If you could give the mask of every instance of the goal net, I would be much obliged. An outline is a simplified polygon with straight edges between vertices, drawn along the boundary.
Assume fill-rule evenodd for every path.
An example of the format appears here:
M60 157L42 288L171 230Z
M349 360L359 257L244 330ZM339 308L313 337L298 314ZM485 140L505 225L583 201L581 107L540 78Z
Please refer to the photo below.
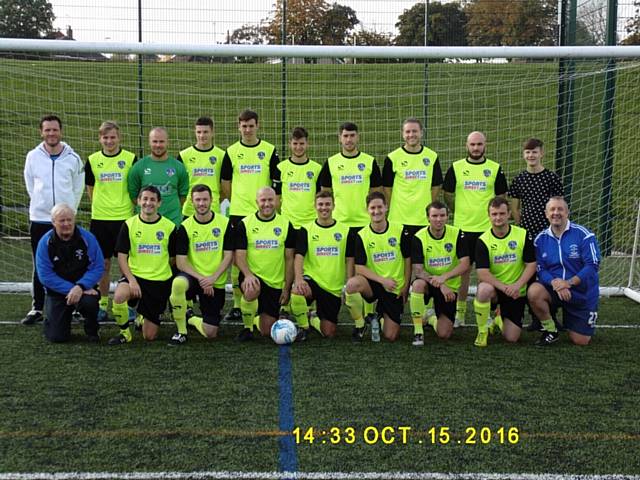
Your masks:
M32 262L28 237L28 200L22 175L25 154L39 142L38 119L45 113L58 113L64 122L64 139L85 159L98 149L98 127L105 119L119 122L123 136L123 147L141 154L147 153L146 134L152 126L166 126L170 136L170 152L174 155L194 142L192 126L197 117L207 114L215 119L215 144L226 147L238 139L237 112L250 107L260 114L260 136L277 145L281 158L285 158L287 132L301 124L310 132L311 157L320 163L338 150L337 129L341 122L352 121L359 125L361 150L373 154L381 165L387 153L401 145L401 120L412 115L424 120L426 145L438 152L443 172L456 160L465 157L465 137L473 130L485 131L488 141L487 156L501 163L509 181L525 167L520 146L527 137L541 138L545 144L544 166L559 173L570 193L571 219L596 231L604 252L601 285L617 290L628 286L640 188L640 178L637 174L639 145L637 100L640 96L640 56L610 60L618 53L599 58L562 60L549 48L547 57L473 58L483 55L476 49L457 50L455 56L444 50L431 60L407 57L417 49L380 48L368 59L369 50L356 47L308 48L303 55L298 47L234 49L227 46L188 50L140 44L136 48L145 49L144 62L122 53L128 46L110 52L106 43L88 53L89 45L73 41L78 50L69 53L69 42L49 41L46 53L35 47L10 50L1 41L0 164L0 281L5 288L29 288ZM90 204L84 199L78 216L81 224L88 225ZM279 55L289 56L285 64Z

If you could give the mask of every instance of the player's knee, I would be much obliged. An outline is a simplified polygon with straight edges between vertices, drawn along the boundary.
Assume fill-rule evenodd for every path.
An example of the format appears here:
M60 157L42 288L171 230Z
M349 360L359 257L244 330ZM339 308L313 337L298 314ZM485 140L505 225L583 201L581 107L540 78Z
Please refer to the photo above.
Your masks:
M143 336L144 340L149 341L155 341L157 337L157 332L145 331L143 329Z
M411 291L414 293L420 294L424 294L426 290L426 285L427 285L425 281L421 279L417 279L412 283L411 287Z
M569 331L569 336L570 340L574 345L581 346L586 346L590 344L591 338L590 336L583 335L575 333L576 332Z
M347 294L351 294L359 292L360 284L360 279L356 276L349 278L346 284L345 289L345 290Z
M546 290L540 283L535 282L529 286L527 290L527 297L530 303L536 304L544 301Z
M188 288L188 281L185 277L181 276L177 276L172 280L171 293L171 297L179 297L184 296Z
M480 282L477 288L477 292L476 296L479 302L486 302L490 300L493 296L495 294L495 290L493 286L485 282Z
M321 328L322 334L326 337L331 338L335 337L336 333L336 325L330 322L322 322L321 324Z
M451 324L451 326L440 326L440 324L437 328L436 333L439 339L446 340L450 339L451 336L453 332L453 328Z

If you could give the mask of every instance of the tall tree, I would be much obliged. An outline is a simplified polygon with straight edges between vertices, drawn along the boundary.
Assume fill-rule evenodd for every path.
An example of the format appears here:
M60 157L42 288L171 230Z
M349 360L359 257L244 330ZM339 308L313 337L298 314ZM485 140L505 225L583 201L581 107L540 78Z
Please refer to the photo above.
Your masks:
M265 43L265 37L263 29L256 25L246 24L241 27L233 31L229 38L229 43L234 44L259 45Z
M389 46L393 45L393 39L390 33L380 32L364 29L356 33L353 33L348 41L349 44L354 44L360 46Z
M549 0L527 0L513 1L491 0L472 0L464 7L468 20L466 25L467 37L469 45L486 46L543 46L554 45L557 23L557 2Z
M41 38L45 37L53 31L53 23L55 17L51 3L44 0L0 0L0 37L9 38Z
M343 45L354 28L359 23L355 11L349 7L337 3L329 4L323 0L286 0L286 43L298 45L317 45L321 44L338 45ZM283 0L276 0L275 9L272 13L271 17L265 20L264 32L270 44L281 44L282 34Z
M466 23L466 15L459 2L444 3L434 2L428 5L427 43L431 46L465 46L467 42L464 28ZM403 12L398 18L396 25L399 33L395 40L395 44L405 46L424 46L425 2L420 2Z
M640 0L634 1L634 6L636 7L635 16L628 20L626 27L626 33L629 34L622 43L628 45L640 45Z

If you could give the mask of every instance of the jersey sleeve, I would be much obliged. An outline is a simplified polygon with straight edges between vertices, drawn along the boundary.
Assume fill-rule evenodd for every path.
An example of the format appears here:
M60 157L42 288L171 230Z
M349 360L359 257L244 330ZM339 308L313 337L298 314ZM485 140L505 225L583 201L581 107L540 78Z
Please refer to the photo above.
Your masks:
M412 236L407 233L403 232L401 235L400 244L400 248L403 258L411 258L412 254Z
M228 223L223 238L223 251L230 251L234 249L233 232L234 229L232 228L230 223Z
M531 235L527 233L526 237L523 252L523 261L526 263L531 263L536 261L536 256L535 247Z
M95 184L95 178L94 174L92 170L91 164L88 160L85 164L85 185L88 186L94 186Z
M502 195L508 192L508 184L506 178L502 169L500 166L497 173L496 180L494 186L494 191L495 195Z
M470 255L468 243L463 231L460 230L457 238L456 245L456 254L459 260L460 259L471 256Z
M354 258L355 256L355 249L356 239L357 233L353 232L349 232L347 236L346 249L345 253L345 257L350 258Z
M355 248L355 252L354 256L355 260L355 264L360 265L366 265L367 259L366 253L362 239L358 234L354 234Z
M328 188L332 188L332 181L330 169L328 159L323 165L320 172L319 177L319 182L322 187Z
M288 249L294 249L296 246L296 231L291 223L292 222L288 222L287 237L286 235L285 242L285 248Z
M186 168L181 161L178 165L178 176L179 174L178 181L178 195L183 198L187 196L189 192L189 177Z
M115 251L118 253L129 254L130 248L130 244L129 231L127 223L123 223L121 228L116 242Z
M183 226L180 226L177 231L175 244L176 246L176 255L181 255L185 256L188 254L189 242L188 236L186 230Z
M136 199L141 188L140 168L138 167L142 164L138 163L132 167L127 177L127 186L130 199L135 202Z
M177 238L176 228L174 228L170 234L169 237L168 247L168 251L169 257L175 257L176 255L176 236Z
M551 174L551 196L564 196L564 188L561 180L559 176L554 172L550 172Z
M486 245L482 240L478 239L476 243L476 250L475 255L476 269L489 269L490 265L489 252Z
M233 170L231 160L227 151L226 151L221 165L220 176L221 180L225 180L230 181L232 180Z
M248 241L246 233L246 228L244 222L240 221L236 226L234 230L234 249L239 250L247 250L248 245Z
M456 180L455 171L452 165L446 172L443 184L443 191L450 193L455 193L456 184Z
M296 238L296 242L295 253L300 255L305 256L308 250L308 234L305 228L301 227L297 233Z
M384 161L382 175L382 183L384 187L391 188L393 187L395 177L395 173L393 171L393 165L389 157L386 157Z
M179 152L176 158L178 161L184 164L184 162L181 156L181 152L180 154Z
M412 264L424 264L424 259L423 246L422 242L419 238L414 236L412 240L411 252L411 256Z
M370 188L377 188L382 186L382 178L379 166L374 157L372 161L372 170L371 175L369 179L370 184Z
M281 195L282 190L281 175L281 171L278 166L280 162L279 157L276 150L274 148L269 164L270 175L272 187L275 191L277 195Z
M442 171L439 160L440 159L436 158L433 169L431 186L434 187L440 186L443 184L443 180Z
M521 183L521 176L517 175L513 180L508 191L508 193L509 197L519 199L521 198L521 187L520 189Z

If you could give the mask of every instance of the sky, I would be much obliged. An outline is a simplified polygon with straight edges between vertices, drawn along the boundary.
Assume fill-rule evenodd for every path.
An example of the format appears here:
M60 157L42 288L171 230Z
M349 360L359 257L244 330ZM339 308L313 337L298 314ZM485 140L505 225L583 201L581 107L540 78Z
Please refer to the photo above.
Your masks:
M268 17L273 8L274 0L142 0L143 41L155 43L187 43L202 44L224 42L227 34L245 24L255 24ZM137 0L111 0L107 2L92 0L49 0L56 16L54 26L64 32L68 25L72 27L75 39L81 41L138 42ZM336 0L341 4L353 8L365 29L396 34L395 25L398 17L403 11L424 0Z

